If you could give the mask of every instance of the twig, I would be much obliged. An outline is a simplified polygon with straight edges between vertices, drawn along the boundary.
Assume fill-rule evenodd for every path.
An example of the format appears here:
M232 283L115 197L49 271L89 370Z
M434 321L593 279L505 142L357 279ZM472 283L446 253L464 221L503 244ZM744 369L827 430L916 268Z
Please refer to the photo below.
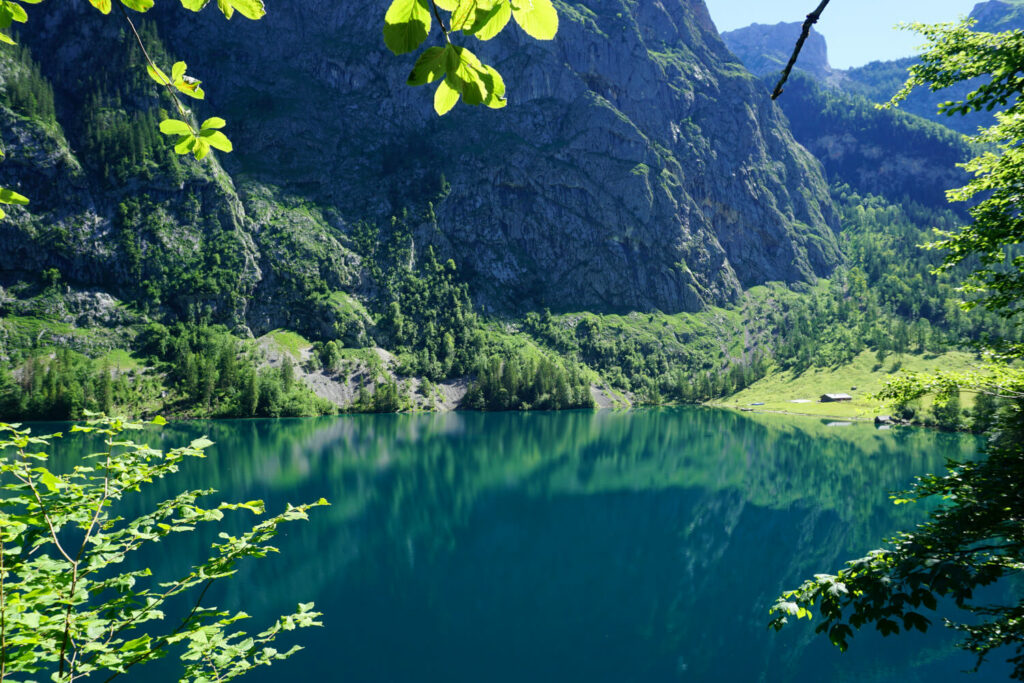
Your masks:
M50 534L55 546L61 554L70 564L74 564L74 561L61 545L59 541L51 519L46 511L46 507L41 498L31 479L22 477L17 472L12 472L13 476L23 483L28 486L41 510L43 511L43 517L47 524Z
M215 579L209 579L204 586L188 616L181 622L177 628L168 635L160 638L163 642L156 647L162 647L169 638L180 632L192 619L198 610L205 595ZM126 670L143 660L149 653L145 653L123 667ZM117 671L103 682L106 683L115 679L122 673ZM149 651L152 652L153 648Z
M116 2L124 18L130 27L144 57L151 67L161 73L149 54L135 26L122 3ZM187 113L177 96L169 80L163 83L168 92L175 104L180 114L183 119L187 117Z
M5 607L5 595L4 578L5 574L4 561L4 548L2 535L0 538L0 682L6 677L6 630Z
M771 96L772 101L776 99L783 93L782 87L787 81L813 25L818 21L822 12L828 4L830 0L822 0L816 9L807 16L803 24L801 34L797 41L793 52Z
M439 9L435 1L436 0L431 0L431 3L434 15L443 33L446 42L450 44L450 39L449 32L444 23L440 14Z
M78 571L81 559L96 527L104 505L108 499L109 493L110 451L108 451L104 471L103 494L97 505L97 509L90 523L72 567L72 579L69 591L69 602L65 613L64 632L60 655L60 674L63 675L66 649L70 639L70 619L72 611L74 594L80 576ZM69 668L69 676L73 681L74 675L74 663L77 658L77 651L71 660ZM113 449L112 441L107 441L108 448Z

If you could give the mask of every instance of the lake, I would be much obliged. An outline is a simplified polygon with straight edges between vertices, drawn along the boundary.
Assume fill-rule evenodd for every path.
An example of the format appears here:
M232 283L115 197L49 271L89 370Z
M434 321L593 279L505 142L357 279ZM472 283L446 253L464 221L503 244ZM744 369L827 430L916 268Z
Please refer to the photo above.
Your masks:
M301 631L296 639L308 649L246 681L308 680L357 682L432 681L810 681L968 681L1005 679L1008 668L994 663L972 678L959 672L973 661L952 647L955 638L943 628L884 639L872 631L858 634L845 656L812 631L806 621L779 634L765 630L775 596L815 572L830 572L877 545L880 539L921 519L921 506L894 506L887 495L920 474L941 469L946 458L972 458L981 444L976 437L914 429L876 430L873 425L830 426L820 420L696 408L673 408L618 412L362 415L315 419L199 422L170 425L154 436L166 448L205 433L216 442L211 458L189 463L173 481L156 484L151 500L182 488L216 487L225 501L264 498L270 510L324 496L333 506L314 510L311 522L291 525L279 539L282 555L249 563L206 602L252 613L254 632L300 601L315 601L326 627ZM213 531L161 548L160 564L206 555ZM165 675L141 672L131 680L162 680Z

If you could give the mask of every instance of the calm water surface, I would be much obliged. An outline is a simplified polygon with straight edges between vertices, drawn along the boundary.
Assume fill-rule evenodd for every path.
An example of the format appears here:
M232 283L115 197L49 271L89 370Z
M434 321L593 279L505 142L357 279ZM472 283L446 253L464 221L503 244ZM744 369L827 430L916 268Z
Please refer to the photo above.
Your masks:
M626 412L592 412L351 416L305 420L197 422L168 426L156 437L167 448L204 433L216 442L215 457L190 463L174 481L158 484L151 500L181 488L217 487L223 499L264 498L271 509L324 496L333 503L280 537L281 555L249 564L209 602L252 613L254 631L300 601L314 601L325 614L325 627L300 633L305 652L246 680L257 681L716 681L929 681L1005 680L1005 669L995 665L972 677L958 672L973 662L952 647L953 638L943 630L885 639L865 631L843 656L804 624L777 635L766 631L767 611L778 592L876 546L879 539L918 520L924 510L892 505L887 494L951 458L971 458L980 444L972 437L917 430L876 431L872 425L833 427L812 419L680 408ZM213 533L163 548L157 562L168 564L206 555ZM161 680L169 674L156 670L133 680Z

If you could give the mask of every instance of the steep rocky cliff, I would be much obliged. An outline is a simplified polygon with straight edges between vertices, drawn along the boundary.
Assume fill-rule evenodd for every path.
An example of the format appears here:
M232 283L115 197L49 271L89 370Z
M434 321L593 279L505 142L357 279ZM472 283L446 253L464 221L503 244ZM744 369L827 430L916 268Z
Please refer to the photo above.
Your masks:
M119 101L100 108L135 58L109 59L122 49L123 20L98 15L82 0L70 1L38 9L25 36L44 75L56 86L57 121L35 139L27 120L3 108L3 135L11 160L0 167L0 181L17 185L34 201L0 229L2 270L34 270L54 264L71 280L144 296L145 281L163 304L179 311L198 308L262 329L282 324L282 319L331 315L325 297L335 290L359 291L364 284L347 236L360 221L386 226L392 216L405 216L419 251L429 245L456 262L484 310L566 309L682 311L734 300L740 288L768 281L798 282L829 274L839 259L836 217L818 164L793 138L760 84L726 51L701 0L670 0L638 4L614 0L562 5L559 36L548 45L534 42L512 28L480 50L503 72L511 106L498 112L460 107L440 120L431 111L428 92L403 84L412 60L393 57L383 48L378 26L383 9L317 0L275 2L262 22L226 21L213 9L194 16L170 4L152 16L167 50L205 81L209 104L195 107L199 115L223 114L237 151L204 164L168 159L148 171L114 174L85 158L93 125L79 114L89 106L106 116L169 106L141 84L119 92ZM64 245L48 252L44 229L60 230ZM39 148L53 148L44 161L34 158ZM309 293L325 282L324 296Z

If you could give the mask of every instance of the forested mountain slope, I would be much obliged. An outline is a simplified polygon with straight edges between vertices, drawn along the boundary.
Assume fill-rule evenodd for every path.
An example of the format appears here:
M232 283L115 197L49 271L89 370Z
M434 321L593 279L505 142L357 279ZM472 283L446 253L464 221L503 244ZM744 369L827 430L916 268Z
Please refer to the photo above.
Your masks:
M848 184L861 193L883 196L893 203L911 201L938 210L950 208L945 192L967 182L967 173L957 166L974 156L972 148L961 135L945 127L898 109L881 110L865 98L828 87L804 73L796 73L788 81L785 93L778 101L787 116L795 138L821 161L831 182Z

